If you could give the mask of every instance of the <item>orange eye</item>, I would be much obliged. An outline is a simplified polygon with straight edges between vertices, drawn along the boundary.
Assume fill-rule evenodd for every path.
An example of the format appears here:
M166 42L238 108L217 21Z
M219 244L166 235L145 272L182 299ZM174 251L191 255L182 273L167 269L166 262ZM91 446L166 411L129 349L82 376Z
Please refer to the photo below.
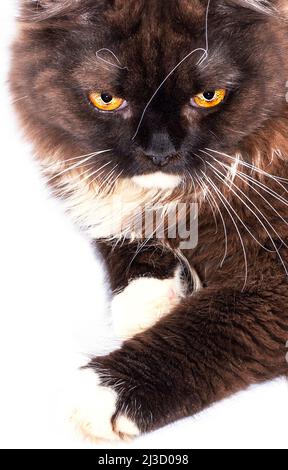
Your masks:
M223 102L226 96L226 90L224 89L216 89L218 90L205 91L193 97L192 102L192 104L196 105L197 107L206 108L211 108L216 106Z
M89 98L92 104L98 109L102 111L115 111L125 107L126 103L127 104L125 100L121 98L116 97L107 92L97 93L99 92L93 92L89 94Z

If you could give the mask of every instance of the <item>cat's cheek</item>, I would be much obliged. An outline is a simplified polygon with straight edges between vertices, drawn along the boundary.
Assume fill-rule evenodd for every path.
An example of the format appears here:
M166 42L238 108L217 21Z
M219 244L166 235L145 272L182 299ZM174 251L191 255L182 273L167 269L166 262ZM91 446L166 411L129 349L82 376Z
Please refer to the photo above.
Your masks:
M100 381L96 373L91 369L83 369L78 371L77 376L74 380L73 389L71 392L68 417L76 432L86 439L95 443L103 441L128 441L138 436L140 432L136 424L124 414L120 414L114 418L117 410L118 396L116 392L110 387L100 385Z

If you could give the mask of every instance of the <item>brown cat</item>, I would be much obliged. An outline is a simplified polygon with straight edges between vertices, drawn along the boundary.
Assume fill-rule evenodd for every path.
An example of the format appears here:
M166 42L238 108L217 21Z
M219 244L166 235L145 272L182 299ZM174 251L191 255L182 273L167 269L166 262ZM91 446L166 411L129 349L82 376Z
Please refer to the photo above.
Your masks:
M173 421L196 413L215 402L250 385L287 374L286 345L288 338L288 245L287 228L288 156L287 53L288 39L287 8L285 0L66 0L22 1L18 38L14 44L11 85L14 98L27 97L16 104L26 135L34 142L37 157L50 186L63 201L69 214L89 236L105 260L114 294L111 307L116 334L124 340L121 348L106 356L92 358L90 363L78 372L83 395L72 411L72 418L84 434L92 438L122 439L161 427ZM184 223L188 236L182 237Z

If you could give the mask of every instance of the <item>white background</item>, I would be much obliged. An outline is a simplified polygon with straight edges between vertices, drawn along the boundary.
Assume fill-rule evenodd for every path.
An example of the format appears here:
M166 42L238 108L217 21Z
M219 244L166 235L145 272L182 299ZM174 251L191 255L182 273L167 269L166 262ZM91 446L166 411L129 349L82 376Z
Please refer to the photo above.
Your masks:
M72 433L65 419L63 401L69 394L69 376L76 367L79 353L103 350L109 330L105 323L106 311L105 304L106 292L104 287L103 272L86 241L73 229L63 215L58 203L50 199L39 177L38 171L32 161L29 145L21 139L11 108L11 101L5 84L9 61L9 44L14 31L15 6L13 0L0 0L0 153L1 157L0 174L1 240L0 249L0 447L25 448L90 447ZM130 446L137 448L254 448L288 448L288 393L285 379L261 386L255 387L215 406L194 418L188 419L137 440Z

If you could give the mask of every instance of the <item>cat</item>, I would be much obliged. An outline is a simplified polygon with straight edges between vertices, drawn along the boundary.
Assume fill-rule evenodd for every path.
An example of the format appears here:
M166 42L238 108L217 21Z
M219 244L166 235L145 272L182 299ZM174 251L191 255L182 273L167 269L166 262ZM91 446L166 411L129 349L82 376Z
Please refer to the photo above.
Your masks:
M285 0L38 0L21 2L18 34L13 47L10 82L16 109L27 138L34 143L36 156L51 189L62 200L69 215L87 235L105 262L112 292L111 309L115 332L123 344L109 355L94 357L77 372L80 392L71 411L71 421L90 439L125 440L156 429L200 411L220 400L251 385L287 375L286 348L288 337L288 247L287 243L288 113L287 97L288 64L287 53L288 39L287 8ZM169 213L174 211L176 227L190 219L192 229L197 225L198 235L186 247L179 231L169 236ZM154 225L144 234L138 217L156 210L165 231L157 237Z

